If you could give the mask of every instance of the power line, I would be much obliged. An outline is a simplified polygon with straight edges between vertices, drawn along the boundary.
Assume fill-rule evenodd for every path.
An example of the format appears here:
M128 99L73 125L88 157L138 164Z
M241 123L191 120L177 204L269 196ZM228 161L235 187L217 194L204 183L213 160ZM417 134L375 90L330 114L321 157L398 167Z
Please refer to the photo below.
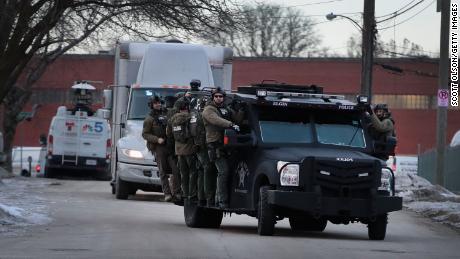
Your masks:
M411 1L407 4L397 10L385 15L374 17L376 18L380 18L388 16L393 15L398 12L402 10L417 0L413 0Z
M378 30L384 30L395 27L408 21L422 12L432 5L436 0L433 0L433 1L418 12L406 19L392 26L385 27L381 28L378 28Z
M381 44L389 46L394 46L398 48L405 49L406 49L410 50L411 48L398 45L394 45L389 43L381 43ZM432 54L436 54L439 55L439 52L435 52L422 50L417 50L418 51Z
M297 7L306 6L317 5L322 4L326 4L336 2L340 2L345 0L328 0L330 1L325 1L309 3L296 5L286 6L281 7L284 8Z
M405 10L400 12L398 12L392 16L391 17L375 22L377 23L386 22L384 21L390 20L398 16L403 14L412 9L418 5L425 1L426 0L420 0L420 1L411 6Z

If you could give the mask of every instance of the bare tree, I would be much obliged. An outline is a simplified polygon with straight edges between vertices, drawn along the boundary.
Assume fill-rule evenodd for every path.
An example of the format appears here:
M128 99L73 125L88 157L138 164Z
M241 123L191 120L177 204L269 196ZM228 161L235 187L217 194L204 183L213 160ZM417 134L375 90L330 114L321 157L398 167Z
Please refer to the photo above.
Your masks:
M242 56L271 57L291 57L308 56L317 51L320 40L318 35L314 30L314 23L310 18L303 16L301 12L295 9L282 7L278 5L259 3L254 6L248 5L243 5L241 14L237 17L240 25L237 30L226 30L225 25L216 23L220 31L209 30L201 34L201 38L209 43L231 46L237 55Z
M0 0L0 101L3 105L3 123L5 150L7 157L7 168L11 166L11 154L12 142L18 122L17 116L29 99L32 85L40 78L47 66L53 62L60 56L84 41L88 42L103 41L105 36L108 32L119 35L135 35L140 38L165 37L192 32L196 33L201 32L204 28L213 29L212 23L217 22L228 27L233 26L234 9L228 0L177 0L173 1L163 0L66 0Z
M380 39L379 35L377 35L375 43L374 51L374 55L377 57L427 57L428 52L424 51L422 47L418 44L412 42L405 37L402 45L397 45L395 40L390 40L386 42ZM361 37L360 35L353 35L348 39L347 44L347 53L349 57L355 57L353 58L361 57L362 50Z

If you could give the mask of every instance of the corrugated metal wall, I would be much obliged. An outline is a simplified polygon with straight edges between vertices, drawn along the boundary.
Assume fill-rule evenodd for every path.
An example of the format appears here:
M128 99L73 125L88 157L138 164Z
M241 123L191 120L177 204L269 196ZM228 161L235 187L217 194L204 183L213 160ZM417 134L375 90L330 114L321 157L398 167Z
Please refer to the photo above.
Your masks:
M445 151L444 172L444 184L446 188L452 191L456 192L460 192L460 145L455 147L446 147ZM423 177L430 181L431 183L435 184L436 174L436 150L431 150L422 154L418 158L418 174Z

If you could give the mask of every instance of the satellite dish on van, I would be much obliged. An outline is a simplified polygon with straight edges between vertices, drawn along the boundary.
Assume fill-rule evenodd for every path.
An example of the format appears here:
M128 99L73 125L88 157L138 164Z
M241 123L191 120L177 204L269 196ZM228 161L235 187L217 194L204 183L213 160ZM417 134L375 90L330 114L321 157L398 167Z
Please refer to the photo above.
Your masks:
M78 89L91 90L95 90L97 89L93 86L84 81L82 82L76 82L76 84L75 84L70 88L74 89Z

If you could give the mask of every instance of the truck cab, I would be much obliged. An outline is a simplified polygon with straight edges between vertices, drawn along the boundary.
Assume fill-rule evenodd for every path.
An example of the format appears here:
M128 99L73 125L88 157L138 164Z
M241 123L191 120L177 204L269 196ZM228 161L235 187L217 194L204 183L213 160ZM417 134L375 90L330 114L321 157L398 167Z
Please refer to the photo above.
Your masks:
M388 212L402 209L402 198L394 196L394 174L379 157L385 152L394 152L394 142L389 142L386 148L376 147L369 133L365 110L365 98L361 97L358 103L345 100L343 96L324 94L319 86L300 86L281 84L258 84L247 87L239 87L232 97L232 102L245 107L245 119L240 126L241 131L226 130L223 141L230 154L231 175L230 202L228 209L201 207L186 203L184 210L186 225L194 227L219 227L223 212L245 214L258 218L258 234L263 235L273 235L276 221L287 218L293 231L323 231L328 223L343 224L358 222L368 225L368 235L370 239L383 240L386 234L387 216Z

